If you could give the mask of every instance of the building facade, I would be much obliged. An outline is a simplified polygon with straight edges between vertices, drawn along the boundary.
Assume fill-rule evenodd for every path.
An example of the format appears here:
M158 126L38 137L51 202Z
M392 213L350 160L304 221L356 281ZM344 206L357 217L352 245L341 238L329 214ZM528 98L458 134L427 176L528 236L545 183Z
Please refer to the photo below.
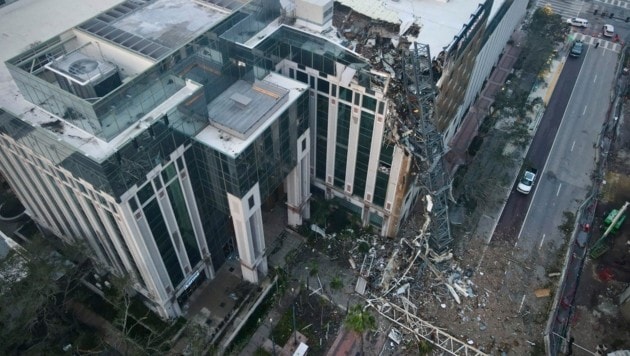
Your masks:
M473 137L465 137L459 135L460 129L464 124L465 117L471 106L478 97L486 81L502 55L505 47L516 28L520 25L527 11L527 1L507 0L500 4L496 4L492 7L491 14L481 39L481 47L478 54L475 58L474 66L464 98L458 115L454 118L452 128L445 137L445 141L451 149L458 150L466 150L468 147Z
M332 21L332 1L298 1L293 9L282 8L277 0L223 3L182 0L127 0L56 36L34 44L5 62L22 96L29 102L26 110L4 101L0 117L0 170L37 224L69 243L82 243L102 271L131 276L132 284L147 304L164 317L179 316L190 293L205 279L212 279L228 258L239 258L243 279L257 284L267 273L261 206L283 195L288 224L298 226L310 217L309 198L316 193L356 214L364 226L372 225L384 236L395 236L422 191L417 181L418 168L408 142L409 128L402 118L397 75L323 35ZM486 5L480 5L464 41L445 63L448 81L440 96L456 90L456 103L461 103L470 93L454 84L475 78L475 56L483 45L483 28L488 18ZM435 122L446 130L453 120L449 115ZM387 52L396 53L400 48L387 44ZM164 14L178 21L165 21Z

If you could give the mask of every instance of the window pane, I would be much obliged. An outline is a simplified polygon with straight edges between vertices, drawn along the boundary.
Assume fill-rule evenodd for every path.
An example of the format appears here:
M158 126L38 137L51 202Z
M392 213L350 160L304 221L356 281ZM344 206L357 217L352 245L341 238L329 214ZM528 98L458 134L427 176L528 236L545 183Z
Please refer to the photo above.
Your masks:
M363 104L362 106L367 109L373 111L375 111L376 105L376 99L365 95L363 98Z

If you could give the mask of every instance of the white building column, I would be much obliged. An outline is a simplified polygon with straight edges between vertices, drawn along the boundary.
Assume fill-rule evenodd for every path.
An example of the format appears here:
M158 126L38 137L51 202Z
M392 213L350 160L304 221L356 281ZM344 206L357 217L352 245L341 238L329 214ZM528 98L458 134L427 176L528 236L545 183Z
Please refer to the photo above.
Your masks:
M258 283L261 277L266 276L268 269L266 256L264 254L265 248L265 244L262 219L260 191L257 182L250 191L241 198L232 195L228 193L227 196L235 233L236 237L237 246L239 253L243 278L252 283Z
M310 196L310 176L309 172L310 162L310 138L308 129L297 141L297 165L289 174L286 179L287 192L288 224L292 226L297 226L302 224L303 220L310 218L310 206L309 202Z

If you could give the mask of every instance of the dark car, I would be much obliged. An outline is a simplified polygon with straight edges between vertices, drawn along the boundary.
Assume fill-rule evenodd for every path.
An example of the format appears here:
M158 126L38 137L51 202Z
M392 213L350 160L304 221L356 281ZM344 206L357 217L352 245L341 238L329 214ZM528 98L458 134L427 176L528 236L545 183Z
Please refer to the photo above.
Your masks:
M573 44L570 51L570 56L574 57L578 57L582 54L583 48L584 45L582 41L576 40Z

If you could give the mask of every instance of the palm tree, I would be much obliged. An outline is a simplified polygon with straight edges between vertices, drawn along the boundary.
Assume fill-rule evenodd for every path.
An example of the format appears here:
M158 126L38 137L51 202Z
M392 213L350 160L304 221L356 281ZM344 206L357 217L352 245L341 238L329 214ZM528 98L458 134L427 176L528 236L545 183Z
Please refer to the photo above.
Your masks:
M350 308L346 317L345 321L345 325L352 331L360 335L361 339L361 354L363 354L364 336L364 332L376 329L376 321L375 317L360 304L356 304Z

